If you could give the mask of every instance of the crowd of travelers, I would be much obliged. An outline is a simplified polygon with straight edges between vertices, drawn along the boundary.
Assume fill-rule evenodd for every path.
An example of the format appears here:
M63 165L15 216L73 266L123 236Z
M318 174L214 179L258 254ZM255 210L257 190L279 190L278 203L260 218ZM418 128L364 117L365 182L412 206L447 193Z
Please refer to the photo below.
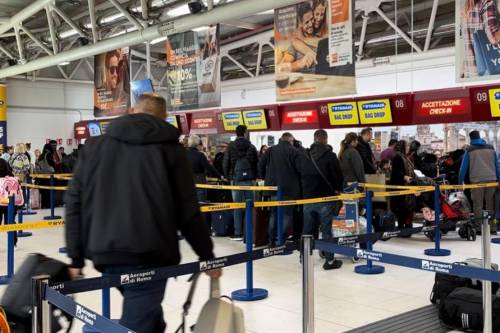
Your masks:
M263 145L258 151L249 140L249 134L245 126L241 125L236 128L236 139L223 147L218 153L211 165L198 136L191 136L187 141L188 156L195 171L194 180L198 183L206 183L206 175L224 180L233 185L247 186L261 183L267 186L278 186L281 191L281 197L275 192L267 194L269 200L289 200L325 197L339 194L351 183L369 183L374 175L382 178L384 184L401 186L420 185L422 175L431 180L444 173L449 184L477 183L500 180L500 167L495 150L479 137L479 131L470 132L470 145L441 157L432 152L424 151L419 141L408 141L391 138L386 148L376 155L373 149L373 129L364 127L359 133L351 132L346 134L340 145L337 155L328 143L328 133L318 129L314 134L314 143L307 149L289 133L283 133L278 144L270 147ZM318 235L320 230L323 239L332 237L331 219L338 215L342 205L341 201L297 206L283 206L283 239L300 237L302 233ZM396 228L403 229L412 227L415 215L422 208L418 198L413 195L394 196L387 201L385 208L393 214L397 222ZM495 209L496 188L483 188L466 192L473 203L475 216L482 215L483 207L492 214L500 209ZM242 210L234 210L234 232L230 239L238 241L243 239L244 216ZM272 209L269 217L268 244L273 246L277 241L276 209ZM232 191L233 202L242 202L255 197L252 191ZM324 269L341 268L342 262L331 255L325 259ZM207 200L206 190L197 189L200 203ZM496 224L492 223L491 229L496 233ZM480 232L479 223L476 231Z

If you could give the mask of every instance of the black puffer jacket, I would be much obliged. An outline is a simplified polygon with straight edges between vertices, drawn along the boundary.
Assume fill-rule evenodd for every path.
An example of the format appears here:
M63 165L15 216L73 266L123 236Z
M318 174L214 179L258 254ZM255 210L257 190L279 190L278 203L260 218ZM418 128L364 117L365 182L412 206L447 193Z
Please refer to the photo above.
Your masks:
M301 153L288 142L286 141L280 141L279 144L268 149L266 153L259 162L259 174L260 178L265 179L266 186L278 186L282 189L284 198L285 200L292 199L299 199L301 196L300 175L299 173Z
M344 182L338 158L330 146L321 144L313 144L306 154L301 157L301 165L300 169L303 194L303 198L314 198L330 196L342 191ZM331 186L326 182L312 162L312 158L324 176Z
M66 194L66 246L74 267L83 267L84 258L91 259L97 268L108 265L131 265L160 266L175 265L180 262L180 255L177 231L180 230L202 261L213 257L213 247L206 224L203 222L197 200L190 163L187 158L185 149L178 143L179 131L163 120L146 114L133 114L118 118L110 124L107 134L88 140L79 156L70 186Z
M359 136L358 139L358 143L356 147L356 148L360 154L363 161L364 169L365 173L368 174L374 174L376 173L377 169L374 163L374 157L370 144L365 142L361 136Z
M236 161L240 158L246 157L252 169L255 176L257 177L258 153L255 147L251 143L248 139L242 137L238 137L235 141L231 142L228 146L226 151L224 155L223 165L224 174L228 180L233 180L234 169L236 164Z

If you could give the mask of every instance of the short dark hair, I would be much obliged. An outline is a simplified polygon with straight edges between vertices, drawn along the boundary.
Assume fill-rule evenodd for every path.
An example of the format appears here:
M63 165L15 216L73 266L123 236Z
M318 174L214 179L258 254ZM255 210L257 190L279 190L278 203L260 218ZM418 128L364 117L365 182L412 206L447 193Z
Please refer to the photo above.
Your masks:
M299 22L302 22L303 18L304 15L309 12L313 12L311 11L313 10L310 3L308 2L304 2L298 5L297 15L297 18Z
M236 128L236 133L237 137L244 137L247 132L247 126L243 125L238 125Z
M397 142L395 147L395 151L398 152L403 153L401 154L406 154L407 145L408 145L407 141L403 140L401 140Z
M360 133L362 134L360 135L364 135L368 133L373 131L371 127L367 127L367 128L362 129Z
M323 139L328 138L328 135L326 131L322 129L321 129L314 131L314 141L317 142L318 142Z
M469 133L469 137L471 140L480 139L480 135L479 131L475 130L474 130Z
M388 144L389 147L394 145L399 141L395 139L390 139L389 143Z
M286 132L282 134L281 139L283 141L289 141L289 140L294 138L292 134L290 132Z

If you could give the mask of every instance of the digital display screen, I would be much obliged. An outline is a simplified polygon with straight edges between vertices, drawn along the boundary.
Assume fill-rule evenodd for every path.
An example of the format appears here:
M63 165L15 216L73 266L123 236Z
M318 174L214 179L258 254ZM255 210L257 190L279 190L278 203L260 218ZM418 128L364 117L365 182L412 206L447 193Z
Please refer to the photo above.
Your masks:
M235 131L237 126L241 125L243 124L243 120L242 113L238 111L239 112L223 112L222 115L222 119L225 132L226 131Z
M264 110L252 110L250 111L243 111L243 116L244 122L248 129L249 130L264 130L268 128L266 119L265 112Z
M334 126L337 125L355 125L359 124L359 119L357 107L357 102L340 102L338 103L332 103L328 104L328 112L329 116L330 124Z
M286 111L283 115L283 123L286 124L316 124L318 121L318 115L317 110L305 110L303 111Z
M174 116L168 116L166 119L167 122L173 126L177 128L179 127L178 125L177 116L173 115Z
M151 80L147 79L145 80L141 80L131 81L130 85L132 94L132 107L136 102L139 97L145 93L150 93L154 92L153 86Z
M100 136L101 134L101 128L98 121L97 123L96 121L94 122L89 122L87 125L89 132L89 136L91 137Z

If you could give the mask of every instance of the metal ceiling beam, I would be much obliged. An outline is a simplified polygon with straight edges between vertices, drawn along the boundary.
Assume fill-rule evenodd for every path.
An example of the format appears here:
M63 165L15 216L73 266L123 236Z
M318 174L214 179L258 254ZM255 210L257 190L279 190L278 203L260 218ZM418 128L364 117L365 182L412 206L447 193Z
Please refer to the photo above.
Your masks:
M39 39L27 28L24 26L20 27L22 28L28 37L34 41L35 43L36 44L49 55L53 55L53 52Z
M95 10L95 4L94 0L88 0L89 13L90 17L92 33L93 38L93 42L94 44L97 43L98 39L97 28L97 22Z
M249 30L253 30L257 29L262 28L262 25L254 23L242 21L243 20L227 20L223 22L222 23L222 24L235 27L241 28Z
M21 37L19 31L19 27L16 25L14 28L16 36L17 48L18 46L19 59L20 61L24 61L25 60L24 53L24 49Z
M15 24L21 24L25 20L33 16L37 13L45 9L47 5L51 4L54 0L37 0L10 18L9 22L0 25L0 35L14 28Z
M142 24L138 21L124 8L122 6L117 0L109 0L119 11L125 17L136 27L140 30L143 28Z
M49 27L50 35L53 51L54 54L57 54L58 52L57 36L56 35L54 23L51 11L51 9L48 5L45 9L46 10L46 14Z
M3 45L0 45L0 51L5 54L5 55L11 59L14 59L14 57L11 52L6 49Z
M142 0L140 1L141 5L142 17L144 20L147 20L149 16L148 7L148 0Z
M430 45L436 17L439 4L439 0L434 0L430 19L425 42L424 51L426 51L429 49Z
M86 37L86 36L79 26L73 22L70 17L65 14L67 13L65 13L57 7L55 6L50 6L52 10L54 10L66 23L82 37Z
M64 61L72 61L109 51L119 48L137 44L163 36L187 31L197 27L215 24L228 19L235 19L279 7L283 7L297 3L297 0L240 0L242 1L232 2L223 6L219 6L210 11L197 15L187 15L168 22L161 23L138 31L130 32L113 38L100 41L95 44L82 47L59 53L53 56L40 58L23 65L19 65L13 66L0 70L0 78L11 76L31 71L56 65Z
M409 38L407 34L400 29L392 20L388 18L384 12L379 8L376 9L377 14L381 16L401 37L413 48L418 52L422 52L421 48Z

